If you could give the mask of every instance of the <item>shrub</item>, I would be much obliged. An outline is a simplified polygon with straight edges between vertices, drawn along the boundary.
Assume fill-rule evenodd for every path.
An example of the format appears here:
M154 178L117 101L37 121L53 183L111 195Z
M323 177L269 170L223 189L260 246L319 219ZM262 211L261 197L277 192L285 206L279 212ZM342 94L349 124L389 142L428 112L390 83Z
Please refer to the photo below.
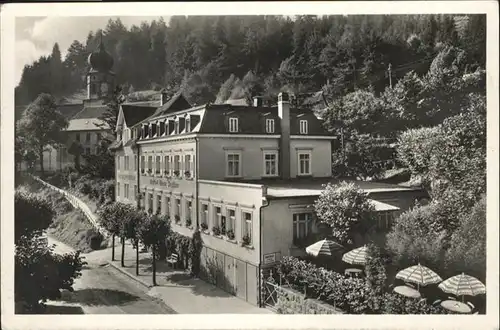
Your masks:
M91 250L99 250L104 239L104 237L98 232L93 232L87 236L89 246L90 245Z
M278 270L280 277L294 289L300 292L306 292L307 297L311 297L323 301L350 313L360 314L368 312L368 293L367 288L363 279L351 278L346 278L342 275L336 272L317 267L312 264L293 257L283 257Z
M329 184L325 186L314 206L317 214L322 223L328 224L331 228L332 236L341 244L353 244L355 234L358 233L362 235L368 232L371 227L373 222L371 220L373 208L368 199L367 194L357 187L352 183L343 182L338 185Z

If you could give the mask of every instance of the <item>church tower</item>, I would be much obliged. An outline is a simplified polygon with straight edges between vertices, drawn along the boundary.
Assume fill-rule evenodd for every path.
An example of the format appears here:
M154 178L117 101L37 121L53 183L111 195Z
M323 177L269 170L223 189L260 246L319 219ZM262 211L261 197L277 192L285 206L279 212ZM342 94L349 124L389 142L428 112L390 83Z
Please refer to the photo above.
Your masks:
M91 53L88 58L88 62L90 66L90 69L86 76L87 92L87 99L85 103L102 103L103 100L112 96L115 85L115 74L111 71L114 61L112 57L105 49L102 38L102 33L101 31L100 36L99 44L96 50Z

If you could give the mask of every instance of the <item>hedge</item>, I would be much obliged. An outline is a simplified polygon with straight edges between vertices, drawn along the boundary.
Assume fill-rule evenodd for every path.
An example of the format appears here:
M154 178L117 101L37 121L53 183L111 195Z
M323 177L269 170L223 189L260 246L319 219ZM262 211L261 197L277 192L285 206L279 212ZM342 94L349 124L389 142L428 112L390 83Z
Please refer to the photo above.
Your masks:
M375 296L375 294L369 287L364 279L358 278L348 278L341 274L324 268L319 268L308 262L292 257L283 257L278 268L278 274L281 278L281 282L300 292L305 292L306 298L313 298L325 302L350 314L446 314L445 310L439 306L434 306L430 305L424 300L413 299L404 297L394 293L384 293L380 296ZM375 300L381 303L379 306L372 304Z

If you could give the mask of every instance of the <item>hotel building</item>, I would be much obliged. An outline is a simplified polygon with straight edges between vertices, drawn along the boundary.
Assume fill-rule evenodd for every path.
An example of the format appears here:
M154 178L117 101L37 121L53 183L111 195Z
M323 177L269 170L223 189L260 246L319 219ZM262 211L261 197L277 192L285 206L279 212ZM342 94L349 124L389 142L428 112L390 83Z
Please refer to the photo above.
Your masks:
M162 94L162 106L156 109L122 104L117 123L117 140L111 145L116 154L116 200L137 205L151 211L169 215L173 230L189 237L198 225L202 233L203 246L201 262L203 276L206 280L255 305L259 304L260 274L264 268L273 266L283 256L304 254L303 243L319 232L312 205L321 192L323 183L338 181L332 178L332 142L335 138L324 129L321 122L310 110L292 108L287 93L280 93L276 107L265 107L257 97L252 106L228 104L209 104L192 107L180 92L168 101ZM420 190L382 183L354 182L368 193L377 213L375 220L381 229L389 226L392 218L400 212L409 208L415 200L426 195Z

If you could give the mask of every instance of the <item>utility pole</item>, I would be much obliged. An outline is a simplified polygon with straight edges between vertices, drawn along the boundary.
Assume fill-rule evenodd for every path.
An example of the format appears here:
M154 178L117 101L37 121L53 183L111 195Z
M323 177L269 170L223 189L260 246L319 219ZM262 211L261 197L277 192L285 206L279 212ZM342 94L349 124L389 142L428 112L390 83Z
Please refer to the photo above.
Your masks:
M392 66L389 62L388 68L388 72L389 78L390 88L392 88Z

